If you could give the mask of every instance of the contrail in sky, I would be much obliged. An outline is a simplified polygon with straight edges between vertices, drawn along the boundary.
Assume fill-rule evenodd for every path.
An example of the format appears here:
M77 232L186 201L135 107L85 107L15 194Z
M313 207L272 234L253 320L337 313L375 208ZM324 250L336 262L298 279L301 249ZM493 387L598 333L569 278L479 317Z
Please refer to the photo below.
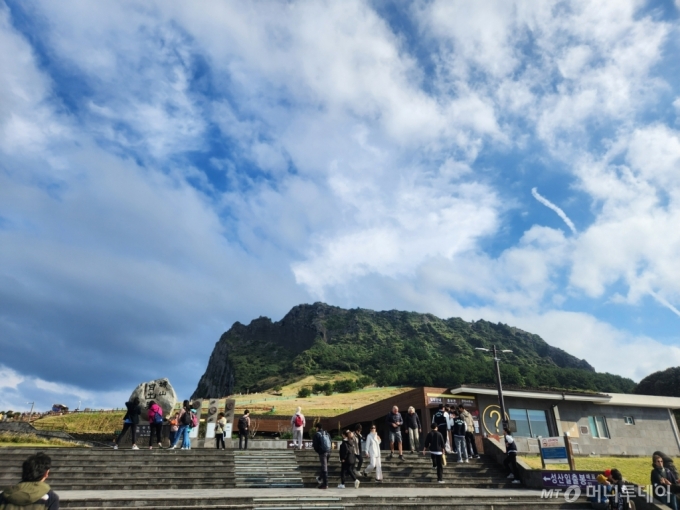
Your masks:
M533 196L542 204L556 212L560 218L564 221L574 234L577 232L574 224L561 208L560 208L539 194L535 186L531 191Z
M650 290L649 293L657 302L666 307L677 315L680 316L680 310L679 310L664 298L653 291Z

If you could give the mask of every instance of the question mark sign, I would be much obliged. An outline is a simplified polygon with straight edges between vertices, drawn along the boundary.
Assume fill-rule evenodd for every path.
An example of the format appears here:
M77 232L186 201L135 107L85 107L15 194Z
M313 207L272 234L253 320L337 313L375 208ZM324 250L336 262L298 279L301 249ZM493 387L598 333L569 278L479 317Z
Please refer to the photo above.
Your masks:
M496 429L498 430L498 426L501 419L501 415L499 411L498 410L494 410L489 413L490 418L497 414L497 418L495 422Z

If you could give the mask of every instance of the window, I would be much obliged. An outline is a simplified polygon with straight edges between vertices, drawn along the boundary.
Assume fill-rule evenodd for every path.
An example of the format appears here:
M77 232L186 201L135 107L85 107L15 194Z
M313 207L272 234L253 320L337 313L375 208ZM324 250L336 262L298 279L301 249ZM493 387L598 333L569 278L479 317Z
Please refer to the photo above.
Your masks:
M628 416L624 416L624 423L627 425L635 425L635 422L633 417Z
M590 427L592 437L597 438L610 438L608 429L606 423L605 417L601 416L589 416L588 419Z
M515 435L522 437L537 437L539 436L546 437L550 436L546 413L544 410L508 409L509 419L515 421L516 427Z

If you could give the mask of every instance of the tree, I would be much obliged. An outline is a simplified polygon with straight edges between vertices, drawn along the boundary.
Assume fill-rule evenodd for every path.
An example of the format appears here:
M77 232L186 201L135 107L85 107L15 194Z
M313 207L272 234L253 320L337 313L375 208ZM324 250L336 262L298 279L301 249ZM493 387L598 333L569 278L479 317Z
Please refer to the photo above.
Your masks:
M312 393L310 388L306 387L303 387L299 389L297 396L299 398L308 398L311 394Z

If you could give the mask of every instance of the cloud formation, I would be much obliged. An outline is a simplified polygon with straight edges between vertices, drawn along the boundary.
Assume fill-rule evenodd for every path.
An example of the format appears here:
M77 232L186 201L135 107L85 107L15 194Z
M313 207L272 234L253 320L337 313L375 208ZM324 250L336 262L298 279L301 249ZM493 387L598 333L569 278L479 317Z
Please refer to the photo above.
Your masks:
M680 140L676 115L680 84L664 74L679 19L636 1L549 3L432 1L386 7L358 0L330 4L305 2L189 5L181 2L61 3L38 1L0 3L0 154L0 379L6 379L3 405L18 407L38 393L49 399L88 399L91 406L117 405L140 381L167 375L184 395L192 391L220 334L236 320L246 323L263 314L278 320L294 304L321 299L345 307L397 308L504 321L529 330L600 368L638 379L664 363L680 364L676 351L680 281L676 269L679 254ZM543 207L526 198L527 191L566 222L570 235L541 221ZM646 363L625 362L649 354Z

